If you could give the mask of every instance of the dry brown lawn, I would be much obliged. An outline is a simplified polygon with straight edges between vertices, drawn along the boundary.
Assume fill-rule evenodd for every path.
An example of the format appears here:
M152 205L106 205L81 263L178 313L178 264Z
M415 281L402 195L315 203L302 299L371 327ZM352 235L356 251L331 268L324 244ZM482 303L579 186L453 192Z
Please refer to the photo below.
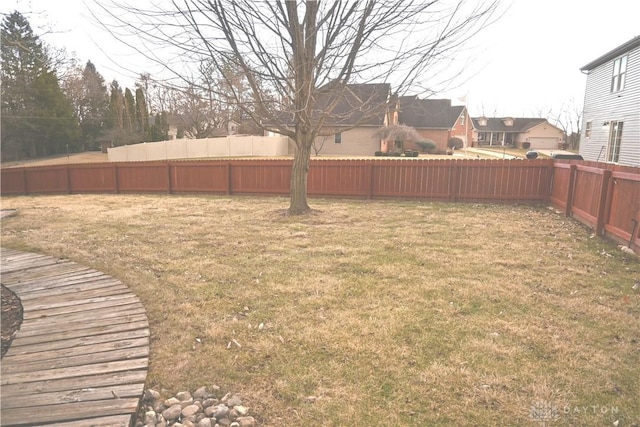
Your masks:
M70 164L97 163L108 162L108 157L106 153L95 151L90 152L76 153L69 155L61 155L42 158L5 162L2 163L2 167L11 167L27 166L31 167Z
M113 195L3 197L1 207L17 209L18 215L2 221L2 246L71 259L121 279L140 297L148 312L152 335L148 385L168 393L214 384L242 396L261 426L425 426L554 425L603 426L640 424L640 289L640 262L571 221L544 207L374 201L312 200L315 213L301 217L282 216L287 200L279 198Z

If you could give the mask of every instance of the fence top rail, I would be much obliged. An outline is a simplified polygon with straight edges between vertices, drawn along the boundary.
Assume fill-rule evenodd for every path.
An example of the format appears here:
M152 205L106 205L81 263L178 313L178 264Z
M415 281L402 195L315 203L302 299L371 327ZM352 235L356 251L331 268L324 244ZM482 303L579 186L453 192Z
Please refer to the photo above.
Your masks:
M397 164L408 165L420 165L425 164L443 166L454 165L458 166L463 165L503 165L523 167L528 166L539 167L552 165L553 159L539 159L535 160L515 159L474 159L418 158L393 158L359 159L334 159L312 158L310 162L321 164L338 164L342 165L346 164L379 165Z
M615 171L613 172L612 173L612 178L625 180L639 182L640 180L640 170L638 173L620 172Z
M584 160L567 160L561 159L555 161L555 166L561 168L568 168L572 165L583 167L594 167L599 169L603 169L610 170L614 172L640 173L640 167L636 166L628 166L612 163L600 162Z
M155 167L198 165L254 165L291 166L294 158L217 158L161 160L126 162L65 163L33 166L25 165L0 167L1 171L46 170L54 170L92 168L117 168L146 166ZM424 165L442 167L451 165L460 166L505 166L528 167L547 167L554 164L553 159L484 159L428 158L311 158L311 165L361 165L365 166L372 165Z
M579 171L591 173L599 175L603 175L608 169L604 169L596 167L591 166L587 166L577 165L577 170Z
M573 163L563 163L555 161L553 166L554 168L559 169L569 169L573 166L577 166Z

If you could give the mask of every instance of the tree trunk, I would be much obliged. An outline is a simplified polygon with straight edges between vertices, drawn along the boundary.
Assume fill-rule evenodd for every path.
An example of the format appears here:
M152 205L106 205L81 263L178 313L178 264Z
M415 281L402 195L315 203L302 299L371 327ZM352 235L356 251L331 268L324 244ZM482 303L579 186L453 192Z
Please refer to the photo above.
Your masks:
M296 144L297 148L294 158L291 179L290 206L288 211L290 215L300 215L309 212L310 208L307 202L307 180L310 160L311 148L311 144L303 139Z

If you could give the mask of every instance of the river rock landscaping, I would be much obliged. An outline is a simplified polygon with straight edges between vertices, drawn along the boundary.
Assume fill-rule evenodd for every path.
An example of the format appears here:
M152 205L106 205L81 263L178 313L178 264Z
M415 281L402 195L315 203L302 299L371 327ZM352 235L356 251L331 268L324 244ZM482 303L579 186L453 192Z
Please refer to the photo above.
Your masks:
M199 388L192 393L188 391L183 391L165 400L158 391L151 389L145 390L135 427L165 427L169 426L178 427L250 427L258 426L255 418L249 415L250 408L245 406L241 397L228 393L218 399L220 392L220 387L214 385L210 389L205 386Z

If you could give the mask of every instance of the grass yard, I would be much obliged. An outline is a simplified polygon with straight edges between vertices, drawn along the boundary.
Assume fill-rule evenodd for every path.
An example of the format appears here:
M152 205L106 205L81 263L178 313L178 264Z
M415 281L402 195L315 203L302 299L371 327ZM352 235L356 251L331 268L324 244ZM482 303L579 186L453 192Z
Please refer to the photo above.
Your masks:
M544 207L376 201L311 200L315 213L300 218L281 215L289 201L281 198L111 195L67 195L34 197L3 197L1 207L19 210L17 216L2 221L2 246L71 259L121 279L139 296L147 310L152 333L148 386L170 393L215 384L242 397L260 426L455 426L524 425L619 426L640 425L640 285L640 263L576 223Z

